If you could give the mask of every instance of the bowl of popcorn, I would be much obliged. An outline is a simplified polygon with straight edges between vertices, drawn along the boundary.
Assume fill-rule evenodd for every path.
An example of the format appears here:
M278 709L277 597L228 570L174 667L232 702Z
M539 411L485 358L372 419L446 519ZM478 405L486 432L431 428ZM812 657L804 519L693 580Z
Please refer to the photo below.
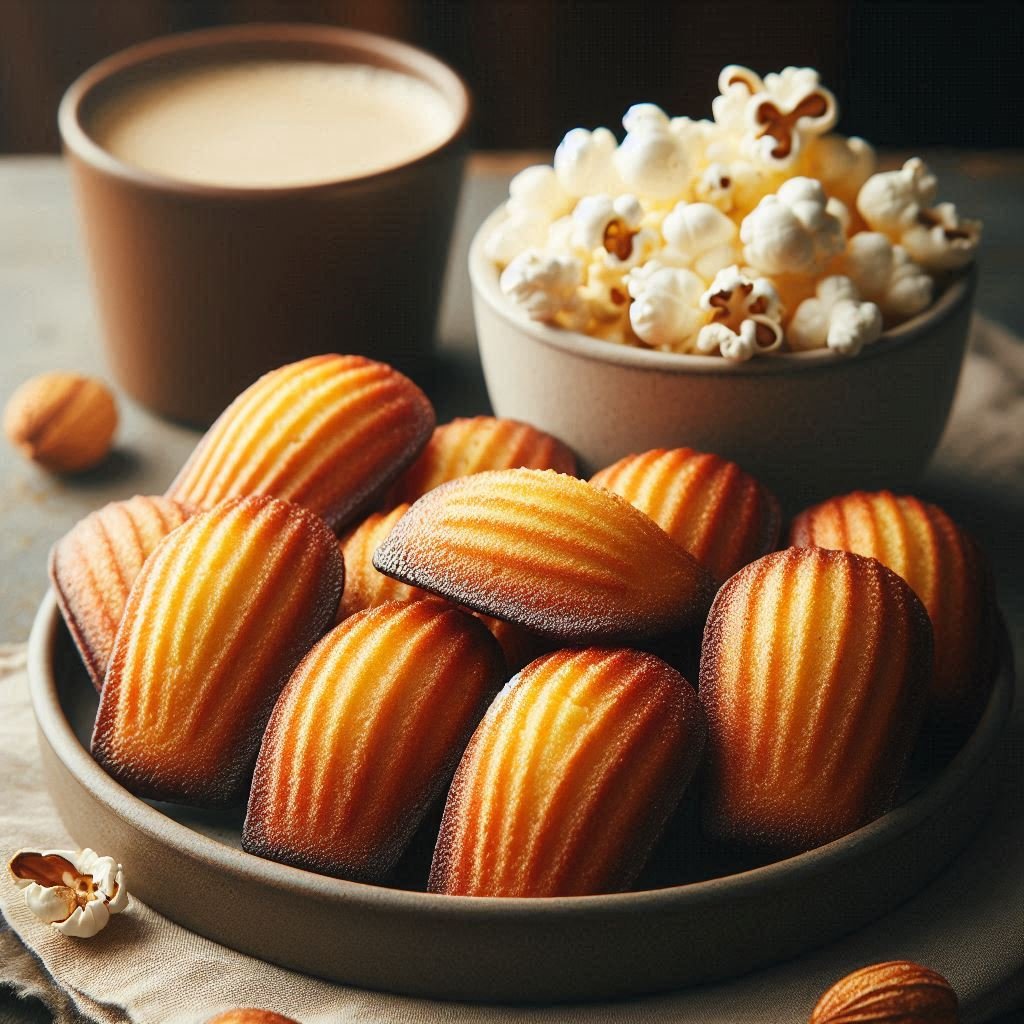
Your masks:
M981 225L939 198L936 178L919 158L881 172L869 142L834 134L838 103L812 68L791 68L762 77L734 64L723 69L710 121L670 116L653 104L636 104L625 113L621 143L608 128L570 130L557 149L552 164L528 167L511 181L509 199L485 221L473 241L469 259L479 346L491 401L498 415L527 420L563 439L591 469L644 449L685 445L723 453L758 474L790 504L857 486L905 486L921 472L939 440L952 403L967 338Z

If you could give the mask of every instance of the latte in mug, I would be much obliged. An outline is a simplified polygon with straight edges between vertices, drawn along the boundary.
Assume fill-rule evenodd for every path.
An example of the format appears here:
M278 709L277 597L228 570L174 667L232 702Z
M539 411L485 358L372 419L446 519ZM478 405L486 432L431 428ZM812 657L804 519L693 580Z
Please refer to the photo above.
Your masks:
M451 134L457 121L450 105L431 85L405 74L369 65L293 59L243 60L178 69L131 83L104 101L92 117L89 132L102 148L123 162L169 178L206 185L239 188L268 188L315 184L365 176L409 162L441 145Z

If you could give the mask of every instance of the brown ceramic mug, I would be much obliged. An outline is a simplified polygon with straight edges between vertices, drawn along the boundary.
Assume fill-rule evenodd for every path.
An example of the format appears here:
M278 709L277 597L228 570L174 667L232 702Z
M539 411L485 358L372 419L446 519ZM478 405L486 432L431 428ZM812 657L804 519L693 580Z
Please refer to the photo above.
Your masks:
M414 373L429 360L465 152L471 97L458 75L432 56L394 40L334 27L305 25L242 25L170 36L135 46L97 64L72 84L61 104L59 120L90 258L109 360L118 379L129 393L162 416L206 426L239 391L272 367L322 351L360 352ZM441 144L422 155L374 174L315 184L248 188L196 184L145 171L114 158L89 132L98 110L123 87L169 71L246 59L310 60L361 64L403 73L432 86L450 108L454 127Z

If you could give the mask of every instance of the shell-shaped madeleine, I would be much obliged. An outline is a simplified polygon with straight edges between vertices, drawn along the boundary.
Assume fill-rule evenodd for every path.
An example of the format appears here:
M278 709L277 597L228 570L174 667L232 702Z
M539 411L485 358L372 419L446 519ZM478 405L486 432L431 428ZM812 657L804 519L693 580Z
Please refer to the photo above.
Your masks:
M959 999L947 979L937 972L912 961L889 961L863 967L842 978L822 995L811 1014L810 1024L960 1024Z
M375 551L410 507L406 502L387 512L373 513L340 541L346 568L345 588L338 611L338 622L355 613L391 600L438 599L435 595L382 574L373 565L372 558ZM474 612L499 642L511 671L516 671L543 651L543 642L529 631L510 623Z
M711 573L721 583L747 564L774 549L780 531L780 509L777 499L755 479L734 463L719 456L684 448L670 450L658 449L626 457L594 475L589 482L619 494L649 516Z
M370 505L423 448L435 423L430 401L413 382L389 366L360 356L331 354L308 358L265 374L234 400L208 431L167 492L168 496L204 510L227 498L264 493L302 505L317 513L334 529L342 527Z
M393 866L430 806L452 774L470 736L504 677L504 661L496 642L479 620L441 601L434 599L409 602L390 602L353 615L323 638L301 663L277 703L264 738L256 768L242 840L245 849L265 857L340 877L377 880Z
M635 642L700 624L713 596L713 583L707 571L648 517L617 495L555 471L516 469L481 473L444 484L416 501L378 548L372 561L381 572L492 616L521 625L553 639L578 643Z
M682 675L652 655L628 649L587 648L554 652L531 663L502 690L471 739L449 792L430 876L430 891L456 895L535 897L618 892L630 886L696 770L703 748L705 727L696 693Z
M889 809L920 722L931 661L931 628L923 606L905 582L874 559L817 548L792 548L762 557L731 578L717 595L704 634L699 694L708 720L708 751L704 776L703 813L706 834L728 847L752 853L791 854L819 846L856 829Z
M163 497L136 496L126 500L111 502L82 519L52 547L49 558L49 573L62 614L96 689L101 687L131 587L146 560L166 535L186 521L190 512L179 503Z
M437 427L426 447L415 462L403 474L390 491L388 504L410 503L445 482L484 471L520 468L549 469L571 475L576 473L576 460L570 449L556 438L527 424L514 420L480 416L471 418L459 418Z
M203 805L225 803L241 796L248 783L264 728L279 694L297 664L331 624L343 584L343 565L335 538L322 519L302 507L265 496L230 500L195 516L164 539L142 569L130 593L104 683L92 741L93 754L112 776L137 795Z
M933 624L935 659L929 704L933 718L958 730L970 729L980 716L991 689L995 642L995 603L990 575L975 542L940 508L913 497L883 491L874 493L858 492L830 499L797 515L791 526L791 544L845 550L877 559L907 581L926 607Z

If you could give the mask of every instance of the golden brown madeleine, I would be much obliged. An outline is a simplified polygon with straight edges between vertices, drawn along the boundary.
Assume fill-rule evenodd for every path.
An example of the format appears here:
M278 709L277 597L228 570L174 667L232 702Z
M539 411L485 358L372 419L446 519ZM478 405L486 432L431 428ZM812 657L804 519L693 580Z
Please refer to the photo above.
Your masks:
M649 518L617 495L554 471L515 469L480 473L441 485L415 502L376 551L372 562L381 572L497 618L516 623L552 639L574 643L640 642L702 623L715 589L708 572Z
M933 718L959 732L967 732L981 715L991 689L995 651L995 600L990 576L977 545L941 508L914 498L885 491L874 493L857 492L830 499L797 515L791 526L791 544L846 550L878 559L908 582L926 606L934 628L935 662L929 704Z
M430 876L429 890L454 895L534 897L595 894L620 891L630 886L696 770L704 744L705 725L694 689L679 673L652 655L628 649L587 648L554 652L532 662L502 690L468 744L449 793Z
M812 548L792 548L765 556L734 575L717 594L705 631L698 690L708 720L708 751L704 778L703 815L705 830L712 840L739 851L788 855L816 847L851 832L889 809L920 722L932 654L930 625L924 607L904 581L875 560L843 552Z
M723 582L741 568L775 548L780 528L780 509L777 499L753 477L734 463L716 455L698 452L686 447L672 450L658 449L626 457L594 475L589 482L619 494L649 516L711 573L716 581Z
M956 993L948 981L939 973L911 961L891 961L863 967L842 978L822 995L811 1014L810 1024L959 1024L959 1003Z
M241 394L214 423L168 490L168 496L198 508L209 508L227 498L256 494L267 494L303 505L318 514L333 528L339 529L368 507L425 446L435 423L430 401L414 383L388 365L357 356L331 355L314 356L267 373Z
M429 807L450 778L469 737L504 678L504 660L495 640L480 621L442 601L434 599L409 602L389 602L353 615L323 638L300 664L274 709L259 755L242 838L243 848L259 855L323 873L364 880L378 880L395 864Z
M137 795L203 805L227 803L243 795L273 704L297 664L332 622L343 585L343 565L334 536L321 518L304 508L266 496L232 499L192 518L164 539L144 566L131 590L105 680L92 741L93 754L112 776Z
M527 424L514 420L480 416L471 418L459 418L437 427L423 452L393 486L387 504L410 503L445 482L484 471L520 468L551 469L571 475L576 473L576 460L569 448L555 438Z
M346 568L345 589L339 606L337 620L342 621L350 615L390 600L410 600L436 597L428 592L401 582L379 572L372 563L373 553L388 535L410 506L404 503L387 512L373 513L340 541ZM474 612L489 629L501 645L509 669L515 672L543 650L543 642L532 633L510 623Z
M52 547L49 558L49 573L62 614L96 688L101 687L115 639L131 587L146 560L163 538L187 519L190 512L179 503L163 497L136 496L126 500L111 502L81 520Z

